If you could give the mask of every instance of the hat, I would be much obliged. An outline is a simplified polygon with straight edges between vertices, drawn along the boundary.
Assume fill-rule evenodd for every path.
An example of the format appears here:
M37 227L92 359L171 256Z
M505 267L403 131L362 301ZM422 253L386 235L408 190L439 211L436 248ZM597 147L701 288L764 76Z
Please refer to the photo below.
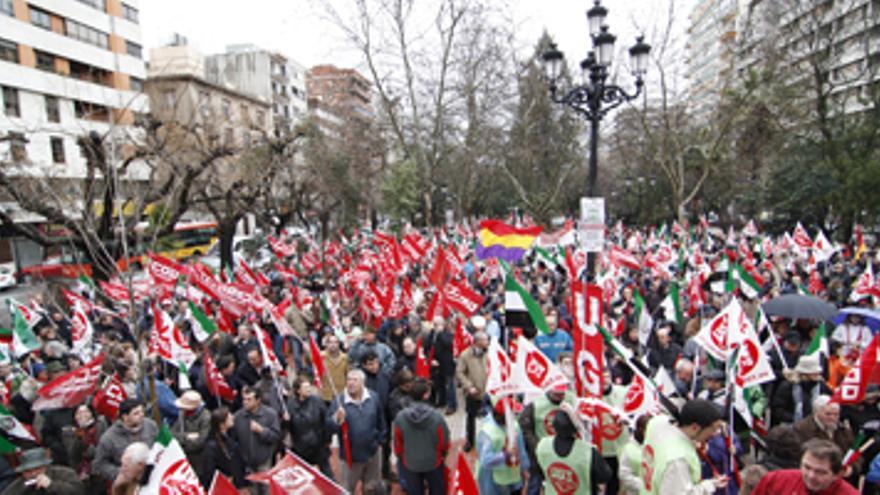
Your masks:
M493 403L493 408L496 413L500 414L504 414L504 405L506 404L512 413L517 414L523 410L523 405L512 397L510 396L505 396L501 397L497 397L492 399Z
M817 374L822 372L822 368L820 363L818 354L814 354L812 355L804 355L800 357L795 368L795 372L802 374Z
M187 411L191 411L197 409L202 403L202 398L198 391L190 390L183 393L183 395L175 401L175 405L180 409Z
M476 315L471 318L471 322L472 326L478 329L484 329L486 326L486 321L485 317L478 315Z
M796 330L789 330L785 332L783 337L783 341L796 344L800 344L801 340L801 334Z
M15 470L16 473L23 473L23 472L51 464L51 459L45 449L41 448L33 448L23 451L20 455L20 463Z
M724 381L726 378L724 371L717 369L713 369L705 372L703 376L703 380L709 380Z
M46 365L46 369L48 373L52 374L54 373L65 372L67 371L64 365L60 361L54 360L56 361L51 361Z
M32 372L34 376L39 375L42 371L46 370L46 366L42 363L36 362L38 363L33 363L31 367L32 368Z
M568 384L566 383L559 383L550 388L549 392L552 392L563 393L568 391Z

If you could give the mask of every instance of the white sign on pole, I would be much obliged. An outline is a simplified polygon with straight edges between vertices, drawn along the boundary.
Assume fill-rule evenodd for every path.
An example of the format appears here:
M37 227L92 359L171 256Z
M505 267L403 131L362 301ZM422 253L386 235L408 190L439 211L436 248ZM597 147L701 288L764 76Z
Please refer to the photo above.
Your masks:
M585 251L594 253L601 252L604 246L605 214L605 201L603 197L593 198L582 197L580 201L580 218L578 223L579 237L582 245Z

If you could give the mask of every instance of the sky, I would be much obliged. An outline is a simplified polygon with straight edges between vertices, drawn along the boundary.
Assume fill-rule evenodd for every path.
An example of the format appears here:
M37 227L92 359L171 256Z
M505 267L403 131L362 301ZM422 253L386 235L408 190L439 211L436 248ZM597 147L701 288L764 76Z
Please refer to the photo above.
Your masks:
M144 44L148 48L166 45L175 32L188 38L190 44L207 54L222 52L227 44L248 43L280 52L308 67L322 63L332 63L339 66L361 68L361 60L357 53L348 49L337 28L326 18L319 0L249 0L245 3L226 0L143 0L140 5ZM588 47L586 11L593 3L587 0L498 0L509 7L516 26L519 50L530 50L545 28L555 38L573 66L585 55ZM652 44L650 20L656 18L656 8L669 0L603 0L610 13L608 21L612 32L618 35L617 48L624 57L625 49L633 44L636 34L647 31L647 41ZM417 0L431 5L438 0ZM674 0L678 3L688 4L693 0Z

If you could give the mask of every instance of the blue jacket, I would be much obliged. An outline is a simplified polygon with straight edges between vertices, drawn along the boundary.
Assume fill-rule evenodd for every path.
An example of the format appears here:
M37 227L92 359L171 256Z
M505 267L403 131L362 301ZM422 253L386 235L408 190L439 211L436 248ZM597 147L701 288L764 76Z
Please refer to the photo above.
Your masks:
M348 435L350 446L351 458L353 462L366 462L374 455L385 438L387 427L383 411L375 392L368 390L365 385L364 393L366 396L360 405L345 399L347 392L336 397L327 412L327 424L329 431L339 434L339 456L344 463L346 459L346 448L341 426L335 422L336 412L342 403L345 411L345 421L348 425Z
M538 334L535 338L535 344L544 354L549 359L555 363L559 354L566 351L573 352L573 341L570 335L564 330L557 329L548 334Z
M866 478L867 482L876 484L880 483L880 454L876 455L870 465Z
M481 495L507 495L511 493L521 486L521 483L515 486L511 486L501 487L496 485L492 477L492 468L505 462L505 457L503 451L494 451L488 436L482 432L478 432L477 445L478 461L481 467L477 482L478 484L478 490ZM520 458L519 461L522 473L529 472L530 462L521 430L517 436L517 446ZM494 422L491 414L485 416L483 421Z
M155 384L158 406L162 422L169 426L175 422L178 416L179 411L175 403L177 397L168 385L162 380L156 379ZM149 386L148 379L144 378L137 390L137 399L148 406L151 401L149 393Z

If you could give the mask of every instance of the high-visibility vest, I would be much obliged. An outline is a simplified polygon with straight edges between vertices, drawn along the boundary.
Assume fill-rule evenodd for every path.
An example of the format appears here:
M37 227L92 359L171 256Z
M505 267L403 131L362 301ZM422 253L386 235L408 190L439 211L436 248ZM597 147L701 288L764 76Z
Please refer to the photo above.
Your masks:
M521 466L502 464L491 468L492 478L495 484L499 486L506 486L518 484L522 480L521 475ZM481 426L480 431L488 437L492 446L493 452L501 452L504 447L507 435L506 430L502 428L491 419L487 418ZM482 468L477 460L476 469L476 476L478 480ZM519 425L515 423L516 432L517 438L520 434Z
M699 458L692 442L675 426L670 424L668 416L658 416L649 421L646 431L645 441L642 451L642 459L640 473L644 484L642 494L648 494L659 495L660 485L667 467L670 462L683 459L687 462L693 484L698 484L701 480L701 471Z
M587 494L591 493L590 473L592 462L592 446L580 440L575 440L572 448L568 455L564 457L559 456L553 447L554 437L550 436L541 440L536 447L536 457L544 478L544 495L551 495L564 494L568 495Z

